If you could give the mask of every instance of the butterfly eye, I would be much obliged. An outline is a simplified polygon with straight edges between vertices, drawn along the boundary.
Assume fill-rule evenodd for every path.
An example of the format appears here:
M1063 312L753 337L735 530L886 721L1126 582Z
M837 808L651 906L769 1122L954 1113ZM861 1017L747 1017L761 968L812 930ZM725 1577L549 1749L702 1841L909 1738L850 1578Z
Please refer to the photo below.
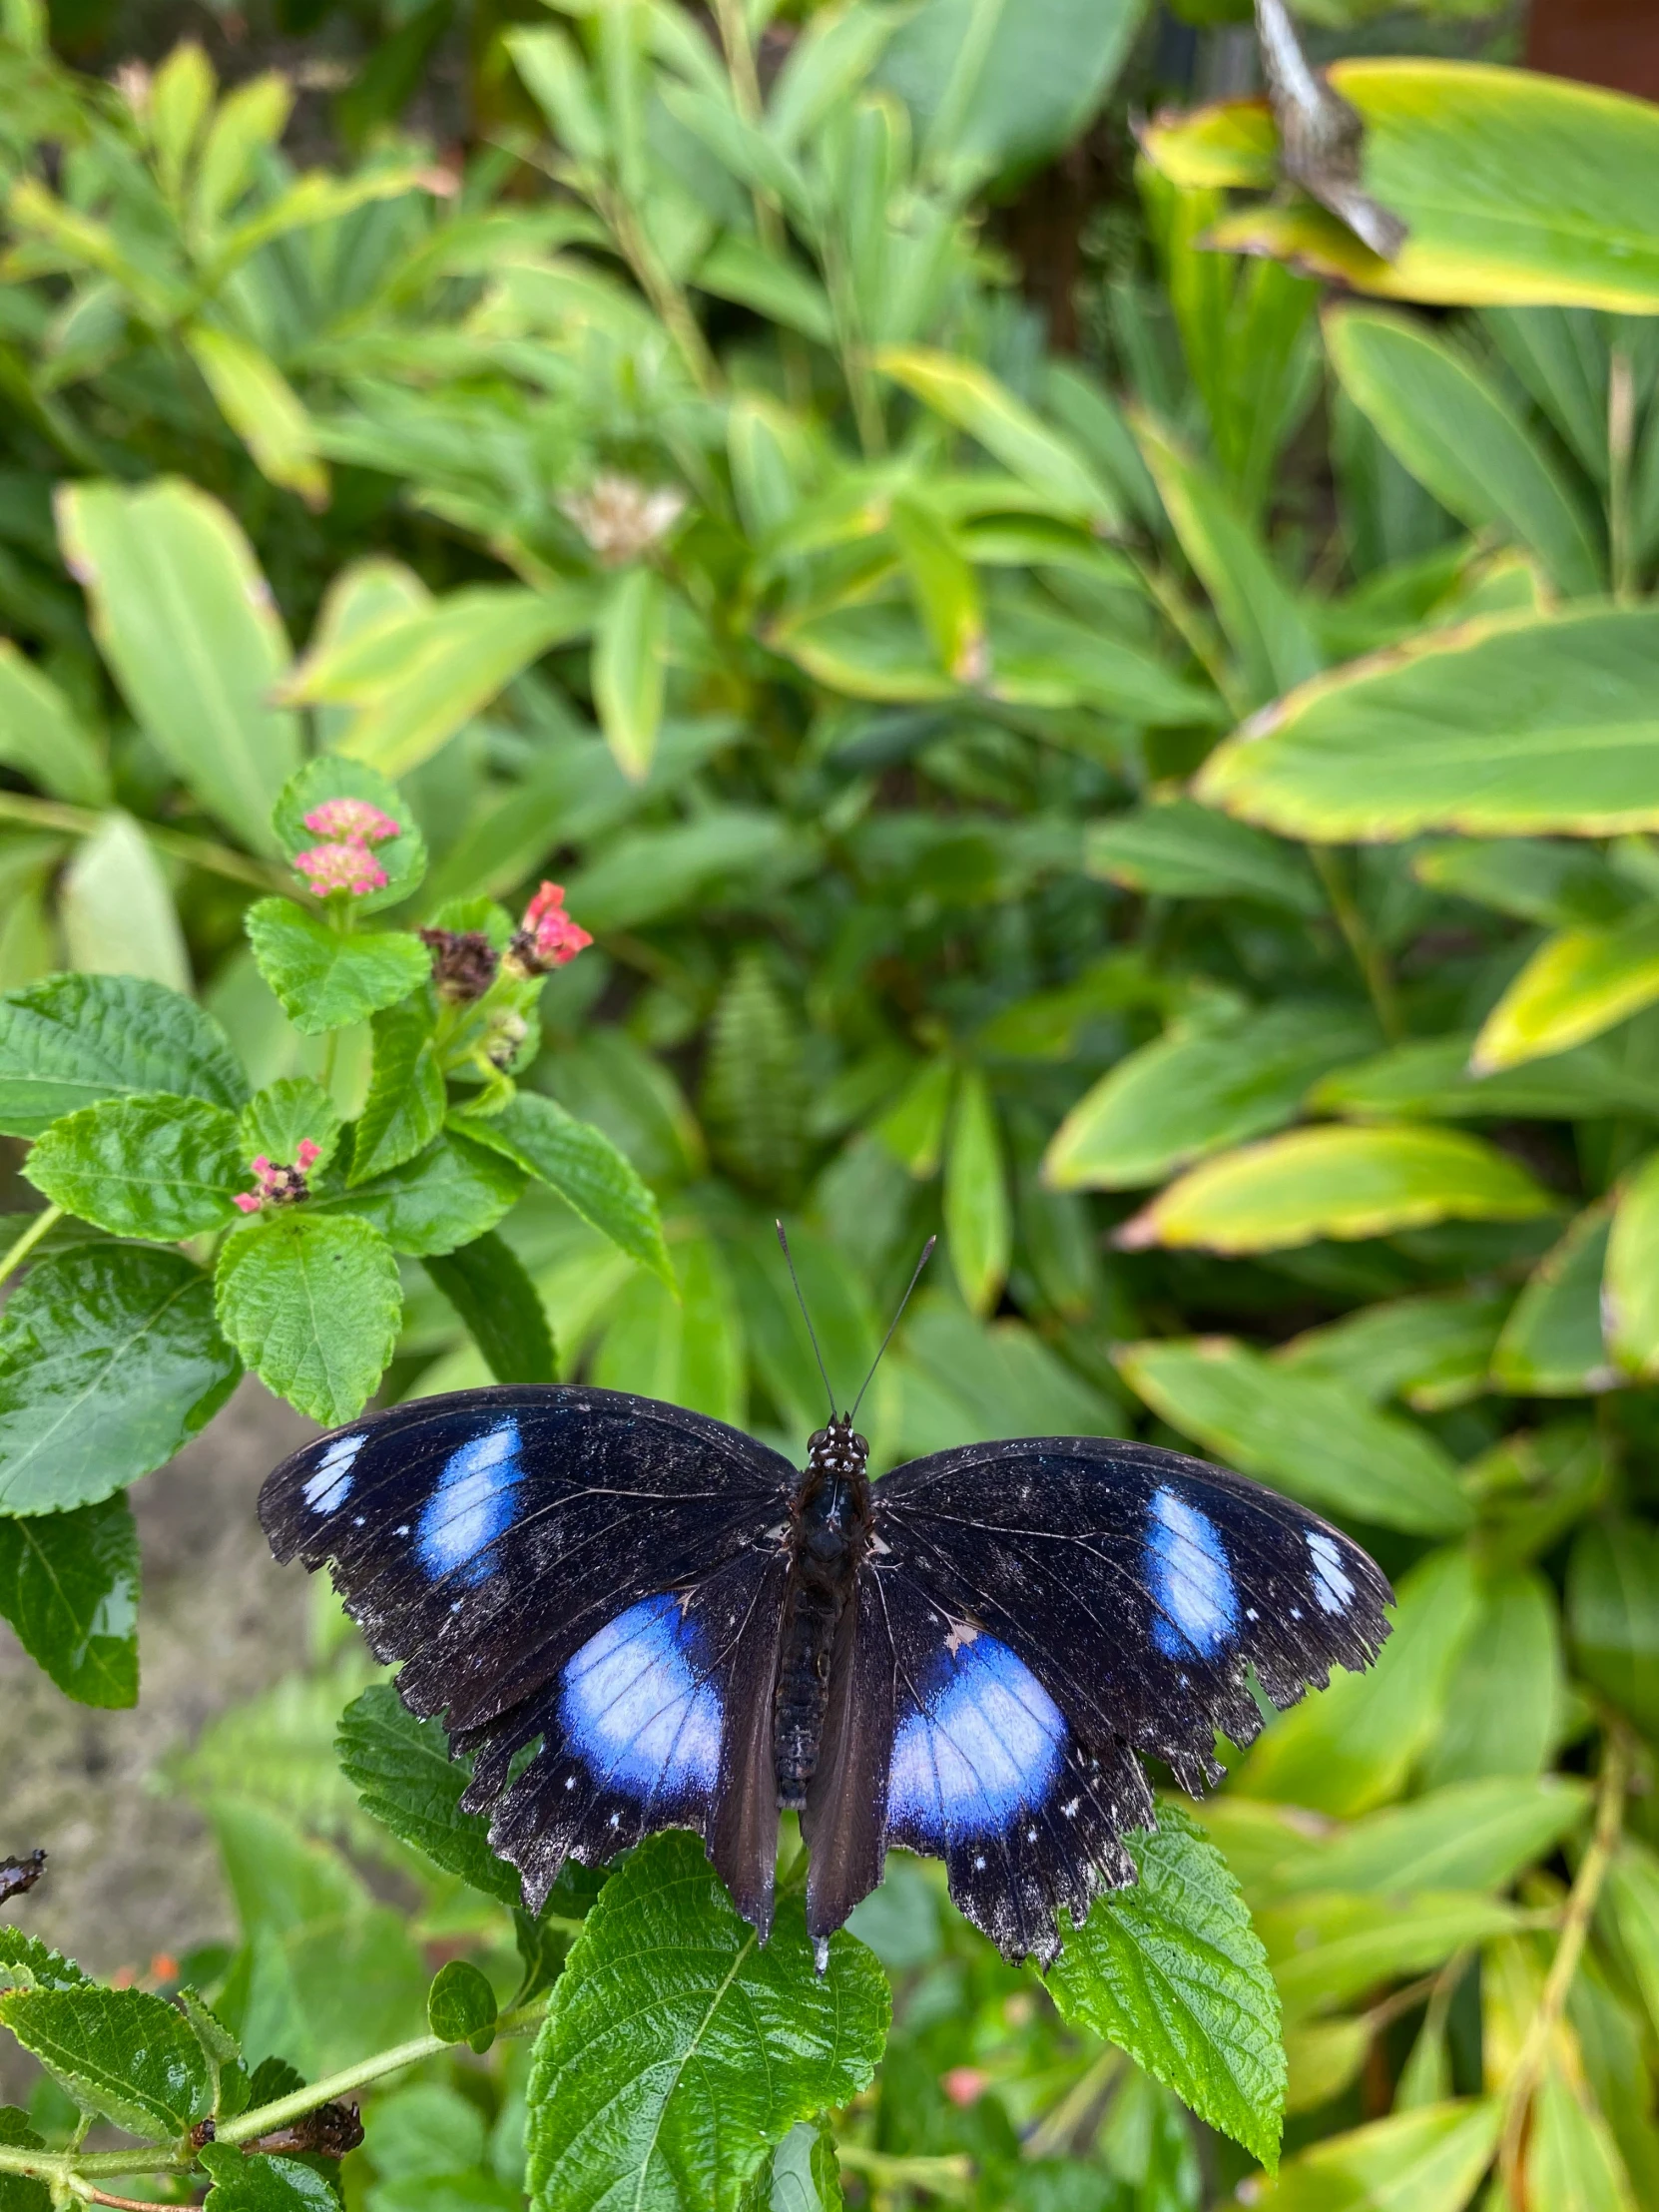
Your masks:
M854 1433L850 1440L853 1451L860 1457L867 1458L869 1450L867 1440L860 1434Z
M821 1429L812 1434L809 1440L809 1450L815 1453L821 1451L827 1447L830 1441L829 1430Z

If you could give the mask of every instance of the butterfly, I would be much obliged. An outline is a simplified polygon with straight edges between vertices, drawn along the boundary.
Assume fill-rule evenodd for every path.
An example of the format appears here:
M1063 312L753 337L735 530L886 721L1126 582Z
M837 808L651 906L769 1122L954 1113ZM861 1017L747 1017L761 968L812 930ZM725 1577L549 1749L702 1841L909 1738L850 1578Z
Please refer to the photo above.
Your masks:
M1391 1590L1371 1557L1338 1530L1255 1482L1168 1449L1098 1436L966 1444L907 1462L872 1484L853 1406L811 1436L805 1470L735 1426L664 1401L575 1383L464 1389L369 1414L304 1446L267 1477L259 1511L277 1559L325 1562L377 1658L403 1663L396 1687L415 1715L444 1717L453 1754L473 1760L462 1807L491 1814L490 1844L520 1871L527 1905L539 1912L566 1859L597 1866L664 1827L696 1830L741 1913L766 1940L772 1921L781 1810L798 1810L810 1857L805 1910L822 1971L830 1935L880 1881L889 1845L945 1859L953 1902L1012 1960L1057 1956L1059 1905L1080 1925L1096 1893L1137 1879L1125 1836L1155 1823L1144 1758L1158 1759L1193 1793L1219 1780L1215 1735L1246 1745L1263 1725L1252 1681L1280 1708L1382 1648Z

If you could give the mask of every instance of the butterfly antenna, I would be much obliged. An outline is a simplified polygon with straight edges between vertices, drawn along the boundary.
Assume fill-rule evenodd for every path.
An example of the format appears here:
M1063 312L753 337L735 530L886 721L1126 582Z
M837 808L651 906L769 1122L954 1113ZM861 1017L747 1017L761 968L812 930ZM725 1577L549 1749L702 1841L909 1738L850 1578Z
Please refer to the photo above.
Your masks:
M931 1255L937 1241L936 1236L930 1236L924 1247L891 1323L853 1403L849 1418L855 1418L858 1407L890 1343L916 1284Z
M830 1421L835 1419L835 1405L833 1391L799 1281L783 1223L780 1219L775 1221L778 1239L784 1254L795 1292L829 1398Z

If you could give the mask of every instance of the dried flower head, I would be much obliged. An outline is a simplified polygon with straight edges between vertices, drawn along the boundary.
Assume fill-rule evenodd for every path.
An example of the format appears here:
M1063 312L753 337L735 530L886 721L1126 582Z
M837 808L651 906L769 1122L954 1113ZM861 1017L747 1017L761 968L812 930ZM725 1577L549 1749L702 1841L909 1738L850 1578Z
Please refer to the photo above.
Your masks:
M510 942L504 962L510 972L520 976L540 975L567 964L594 939L563 910L564 886L544 881L528 904L521 923Z
M323 843L296 854L291 864L305 879L313 895L320 899L339 892L358 897L385 886L386 872L363 842L349 840Z
M368 802L357 797L339 796L322 802L303 817L304 826L314 833L326 839L376 844L401 834L401 825Z
M686 507L686 493L674 486L653 487L617 472L600 472L585 491L563 494L557 503L605 566L619 566L636 559L667 535Z
M256 1214L267 1206L291 1204L308 1196L307 1173L320 1156L320 1147L310 1139L302 1139L297 1147L294 1164L290 1165L274 1163L264 1155L256 1156L250 1164L258 1187L255 1193L236 1194L233 1201L238 1210L248 1215Z
M426 926L416 933L433 954L433 983L440 997L454 1004L470 1003L483 996L494 980L500 962L485 931L454 931Z
M118 66L113 74L112 83L135 117L142 121L149 117L153 93L153 79L151 71L142 62L128 61Z

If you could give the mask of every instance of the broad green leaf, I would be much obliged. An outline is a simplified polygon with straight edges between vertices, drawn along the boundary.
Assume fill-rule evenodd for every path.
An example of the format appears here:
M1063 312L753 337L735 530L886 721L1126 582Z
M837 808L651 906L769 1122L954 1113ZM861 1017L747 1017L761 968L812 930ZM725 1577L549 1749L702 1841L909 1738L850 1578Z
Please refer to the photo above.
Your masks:
M1114 529L1122 519L1116 497L1073 446L1043 422L988 371L967 359L922 347L887 347L874 354L874 366L915 395L921 402L975 440L1002 465L1047 501L1055 513Z
M50 977L0 997L0 1130L13 1135L36 1137L52 1122L80 1107L137 1092L165 1092L191 1096L234 1111L246 1101L249 1087L222 1027L187 998L152 981L107 975L64 974Z
M757 892L807 865L807 853L776 815L756 809L719 807L694 820L659 829L640 830L615 838L600 855L574 872L567 886L567 909L585 926L597 932L636 928L686 908L754 905Z
M1337 1322L1304 1334L1279 1350L1277 1360L1302 1375L1327 1377L1360 1391L1375 1403L1398 1395L1418 1411L1434 1410L1478 1394L1485 1387L1491 1353L1510 1303L1506 1294L1482 1296L1465 1294L1399 1299L1363 1308Z
M1497 2101L1455 2100L1410 2109L1311 2145L1283 2167L1277 2179L1259 2190L1253 2201L1267 2212L1464 2212L1492 2157L1498 2137L1502 2109Z
M491 1232L523 1192L525 1179L519 1167L500 1153L450 1129L421 1155L346 1189L332 1176L315 1182L310 1210L315 1216L351 1215L373 1226L397 1253L419 1258L449 1253Z
M1601 1288L1611 1224L1610 1202L1604 1201L1581 1212L1557 1246L1542 1260L1518 1298L1493 1352L1492 1377L1497 1385L1523 1396L1576 1396L1614 1386L1620 1380L1603 1343Z
M1586 2089L1574 2087L1557 2064L1546 2072L1533 2102L1525 2165L1525 2184L1531 2202L1555 2212L1637 2212L1637 2200L1611 2131Z
M186 2019L160 1996L132 1988L116 1989L87 1984L69 1988L18 1990L0 1996L0 2020L80 2104L132 2134L175 2144L210 2108L213 2088L206 2059Z
M1255 1894L1281 1898L1309 1892L1396 1895L1415 1891L1499 1891L1585 1823L1590 1793L1582 1782L1546 1775L1537 1779L1505 1777L1457 1783L1365 1816L1329 1840L1308 1835L1308 1823L1286 1833L1290 1849L1274 1875L1250 1884ZM1219 1832L1225 1844L1229 1832L1224 1822ZM1266 1810L1244 1799L1251 1811Z
M1522 968L1487 1017L1475 1041L1470 1067L1476 1073L1505 1068L1582 1043L1659 999L1659 920L1650 909L1611 929L1567 929L1545 940Z
M1118 1349L1116 1364L1130 1384L1160 1416L1224 1459L1337 1516L1424 1534L1452 1534L1470 1525L1472 1510L1457 1484L1455 1465L1439 1444L1417 1425L1372 1406L1359 1391L1335 1380L1275 1363L1230 1339L1150 1340Z
M1650 2022L1659 2024L1659 1860L1646 1845L1628 1835L1620 1844L1609 1869L1598 1906L1598 1925L1603 1936L1609 1938L1642 1999Z
M1391 1635L1369 1673L1336 1673L1328 1690L1278 1718L1258 1742L1234 1782L1243 1793L1352 1818L1397 1796L1413 1764L1436 1739L1457 1661L1478 1627L1480 1596L1473 1564L1463 1550L1447 1549L1429 1554L1400 1579Z
M1301 2022L1287 2029L1284 2038L1288 2069L1286 2108L1288 2114L1315 2111L1331 2102L1352 2084L1364 2063L1375 2037L1370 2022L1362 2016L1356 2019L1338 2018Z
M640 562L612 581L595 623L591 678L595 707L603 733L620 770L636 785L649 773L663 714L665 674L664 661L666 610L662 585L654 570Z
M534 2052L529 2089L527 2180L534 2212L578 2212L626 2197L641 2212L734 2212L748 2179L797 2122L846 2102L869 2082L884 2041L890 2006L885 1976L870 1953L843 1930L830 1939L827 1972L817 1975L799 1898L786 1897L767 1947L733 1910L697 1839L673 1832L645 1841L606 1886L573 1946ZM607 2115L603 2130L589 2124L599 2108Z
M376 1386L394 1350L402 1303L395 1259L385 1239L368 1222L299 1205L273 1211L236 1231L220 1252L215 1299L221 1329L246 1362L275 1392L327 1427L353 1417Z
M1088 1382L1020 1322L1009 1320L988 1325L975 1321L952 1300L923 1294L906 1320L902 1352L889 1352L879 1374L896 1376L898 1403L891 1455L900 1458L1011 1434L1117 1435L1128 1425L1127 1408L1113 1392ZM876 1413L883 1404L876 1384Z
M143 1093L84 1107L54 1123L34 1144L25 1167L29 1179L56 1205L115 1234L170 1242L222 1227L236 1218L233 1195L248 1188L251 1179L236 1114L200 1099Z
M1012 1247L1012 1220L1002 1139L989 1089L978 1070L965 1070L957 1089L944 1175L943 1210L951 1265L970 1311L981 1316L994 1308L1005 1280Z
M1352 307L1335 311L1325 321L1331 361L1346 390L1407 469L1449 510L1474 529L1493 527L1536 553L1561 590L1573 594L1593 593L1602 586L1603 556L1578 501L1560 472L1497 386L1426 324L1374 309Z
M137 1531L126 1499L117 1496L74 1510L0 1519L0 1610L31 1657L67 1695L90 1707L123 1708L137 1704L139 1682L137 1624L140 1566Z
M1594 607L1548 616L1495 617L1425 634L1392 654L1318 678L1255 718L1211 755L1193 787L1201 800L1285 835L1325 840L1402 838L1435 829L1492 837L1553 831L1595 836L1659 828L1659 715L1654 678L1659 665L1659 610Z
M734 1423L741 1423L745 1414L746 1379L741 1316L721 1254L711 1237L698 1235L679 1240L672 1252L678 1296L654 1275L634 1274L617 1301L594 1361L594 1378L600 1384L669 1400Z
M1175 799L1096 822L1088 830L1085 846L1087 871L1133 890L1180 897L1246 898L1314 917L1326 911L1325 895L1305 856L1293 847L1186 799Z
M521 1904L521 1883L517 1871L490 1851L486 1818L461 1811L459 1801L470 1775L467 1763L450 1758L448 1741L439 1720L418 1720L403 1704L390 1684L377 1682L355 1699L340 1717L336 1745L340 1768L357 1792L364 1810L437 1866L510 1907Z
M1659 1730L1659 1532L1642 1520L1587 1523L1574 1542L1567 1577L1567 1621L1577 1667L1584 1678L1650 1733Z
M209 2144L197 2155L213 2181L204 2203L216 2212L336 2212L339 2196L324 2174L300 2158L265 2153L250 2157L237 2146Z
M898 549L915 611L932 642L938 664L954 683L973 684L988 674L988 658L982 605L973 567L944 521L921 498L900 494L892 503L889 526Z
M0 2212L51 2212L52 2200L48 2185L40 2180L10 2172L0 2175ZM22 2150L45 2150L45 2140L29 2125L27 2114L17 2106L0 2106L0 2147Z
M522 1089L494 1116L457 1116L455 1125L476 1141L504 1154L559 1194L581 1217L607 1236L621 1250L671 1284L673 1278L655 1198L624 1153L599 1128L570 1114L556 1100Z
M1428 847L1413 856L1412 871L1422 882L1519 918L1546 924L1608 924L1622 919L1641 899L1635 885L1618 874L1597 852L1573 841L1518 837L1476 840L1459 839Z
M1311 1110L1359 1119L1439 1118L1536 1118L1558 1120L1601 1117L1616 1112L1647 1114L1653 1103L1652 1087L1639 1068L1627 1068L1607 1046L1587 1046L1488 1075L1476 1075L1468 1065L1475 1040L1471 1032L1455 1031L1435 1038L1414 1040L1322 1079L1308 1095Z
M97 1245L54 1255L36 1265L9 1298L0 1319L0 1509L9 1514L41 1514L91 1504L166 1462L225 1402L241 1370L214 1322L212 1280L177 1253Z
M1142 1188L1195 1159L1269 1131L1294 1118L1308 1086L1332 1067L1365 1052L1376 1039L1372 1023L1347 1008L1288 1000L1262 1011L1174 1024L1164 1036L1126 1056L1069 1111L1051 1141L1043 1163L1044 1181L1057 1189Z
M82 725L64 692L8 640L0 640L0 764L19 772L51 798L90 808L103 808L110 796L109 776L98 747Z
M352 1024L408 995L427 981L431 971L431 955L417 937L405 932L379 931L345 935L332 930L325 921L288 900L276 897L260 900L246 913L245 926L261 971L296 1028L306 1036Z
M193 196L194 212L205 225L215 225L233 208L252 181L259 153L279 140L293 103L294 91L285 78L271 70L236 87L223 99L207 130L196 172Z
M179 479L161 478L134 490L107 483L71 483L58 496L59 527L66 563L89 594L94 631L137 718L164 758L210 814L255 852L275 850L270 812L283 784L300 762L298 719L269 701L288 662L288 647L269 587L237 522L222 505Z
M948 1114L957 1079L956 1062L943 1053L923 1065L892 1104L873 1125L873 1134L916 1180L927 1181L937 1174L942 1160Z
M352 1187L421 1153L441 1131L448 1100L428 1007L417 998L381 1011L372 1019L373 1057L368 1093L354 1131L347 1187Z
M724 1245L742 1309L749 1358L788 1427L805 1435L822 1421L826 1392L813 1350L800 1326L790 1275L772 1223ZM789 1221L790 1259L814 1323L816 1336L839 1403L849 1403L878 1351L880 1334L861 1273L836 1242L810 1223Z
M308 761L284 786L274 811L272 826L288 859L320 842L339 841L340 832L311 829L304 818L338 800L361 800L398 827L395 834L367 839L386 881L379 889L349 897L352 917L402 901L419 885L427 864L426 844L413 811L389 780L364 763L333 753L324 753ZM349 618L349 601L343 615L336 609L336 621ZM359 582L359 593L373 587L370 582Z
M701 289L748 307L771 320L829 347L833 342L833 316L827 293L796 258L769 251L739 232L722 232L696 266L695 284ZM747 410L757 403L753 394L735 395L728 418L729 451L735 476L743 475L755 449L755 418ZM740 496L740 506L752 535L764 534L754 529L760 512ZM775 527L788 517L777 513L765 527Z
M1441 1730L1420 1764L1420 1778L1425 1785L1458 1783L1477 1777L1540 1774L1552 1758L1563 1730L1567 1698L1558 1602L1550 1585L1533 1569L1495 1575L1483 1590L1480 1622L1455 1667Z
M185 994L192 988L191 962L171 889L151 844L138 823L120 810L105 814L98 829L79 845L60 883L58 903L68 961L78 970L140 977Z
M314 425L300 397L267 353L234 332L198 322L184 329L184 343L227 422L244 442L257 467L272 482L298 494L307 506L317 510L328 504L329 472L317 455Z
M1256 1925L1272 1962L1287 2019L1305 2018L1347 2003L1383 1980L1410 1977L1438 1967L1458 1949L1513 1931L1520 1919L1514 1906L1468 1891L1359 1896L1340 1892L1313 1893L1259 1911Z
M311 1173L318 1174L325 1170L336 1149L341 1131L340 1113L329 1094L311 1077L282 1077L256 1093L243 1110L240 1124L242 1145L248 1161L261 1154L277 1164L294 1165L301 1143L308 1141L318 1147Z
M497 2016L497 2003L491 1984L479 1968L468 1959L454 1958L438 1969L428 1993L427 2008L430 2031L447 2043L470 2042L475 2050L487 2049Z
M273 240L302 229L333 223L372 202L403 197L429 189L430 171L412 163L364 165L348 176L336 176L320 170L305 172L219 239L218 268L227 273Z
M1461 1132L1426 1126L1304 1127L1224 1155L1191 1169L1119 1230L1116 1241L1127 1250L1159 1245L1235 1254L1286 1249L1321 1238L1356 1239L1382 1236L1446 1220L1524 1220L1553 1212L1555 1201L1521 1166L1491 1144Z
M1068 1934L1047 1985L1063 2018L1090 2028L1124 2050L1209 2124L1232 2136L1270 2167L1277 2163L1286 2081L1277 1992L1247 1908L1223 1857L1179 1810L1162 1805L1157 1832L1132 1841L1138 1884L1097 1898L1083 1927Z
M502 1383L541 1384L556 1382L555 1349L544 1306L534 1282L511 1247L491 1232L446 1255L428 1255L423 1261L424 1271L463 1323L495 1380Z
M1607 1249L1603 1294L1603 1318L1608 1347L1620 1366L1645 1379L1659 1372L1659 1153L1644 1160L1618 1195Z

